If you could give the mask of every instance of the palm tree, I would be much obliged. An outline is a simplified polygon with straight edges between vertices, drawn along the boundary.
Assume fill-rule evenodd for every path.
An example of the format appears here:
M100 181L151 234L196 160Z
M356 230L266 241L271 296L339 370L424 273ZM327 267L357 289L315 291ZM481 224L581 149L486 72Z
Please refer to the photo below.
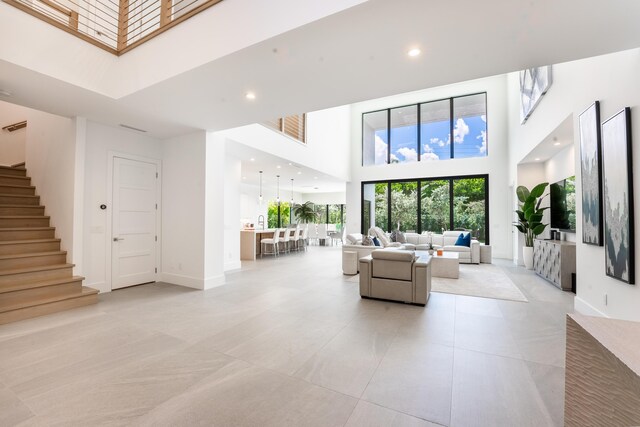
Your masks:
M302 223L310 223L316 221L316 214L313 202L308 201L301 204L296 204L293 208L293 213L298 221Z

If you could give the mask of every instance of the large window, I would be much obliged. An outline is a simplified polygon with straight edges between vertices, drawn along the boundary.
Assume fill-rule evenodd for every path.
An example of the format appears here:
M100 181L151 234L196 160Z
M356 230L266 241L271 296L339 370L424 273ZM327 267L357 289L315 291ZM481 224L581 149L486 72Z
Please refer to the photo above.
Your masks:
M371 226L375 225L386 231L398 229L407 232L419 232L428 231L440 233L444 230L467 230L481 242L489 243L488 226L488 175L450 177L363 183L362 188L362 233L366 233Z
M267 216L267 220L268 228L276 228L285 227L289 224L294 222L292 216L292 214L289 202L282 202L278 204L274 201L269 201L268 204Z
M362 148L364 166L419 161L429 161L456 158L483 157L487 155L487 132L486 93L480 93L371 112L363 113Z

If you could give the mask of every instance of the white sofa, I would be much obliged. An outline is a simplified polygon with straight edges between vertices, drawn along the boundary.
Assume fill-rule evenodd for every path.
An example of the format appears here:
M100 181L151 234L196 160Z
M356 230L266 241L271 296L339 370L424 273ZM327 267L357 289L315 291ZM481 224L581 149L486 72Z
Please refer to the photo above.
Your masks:
M373 227L370 231L370 235L379 237L383 246L363 246L361 242L364 235L357 233L346 235L346 240L342 247L342 266L344 274L357 274L359 271L359 264L357 260L370 255L375 249L388 248L393 248L411 250L427 250L430 244L436 249L442 249L449 252L457 252L459 255L459 263L467 263L480 264L480 243L472 238L470 247L462 246L456 246L455 243L460 234L466 232L458 231L445 231L444 234L427 234L405 233L406 243L390 242L388 236L384 235L385 239L380 238L381 229L374 230ZM345 252L356 252L358 256L354 257L345 255ZM383 245L387 242L387 246Z
M446 252L458 252L460 263L467 263L480 264L480 243L476 240L472 238L470 247L462 246L456 246L455 243L461 233L466 234L466 232L460 231L446 231L442 234L424 234L420 235L416 233L405 233L405 238L407 242L404 246L405 249L409 249L422 250L427 249L430 243L434 249L442 249Z

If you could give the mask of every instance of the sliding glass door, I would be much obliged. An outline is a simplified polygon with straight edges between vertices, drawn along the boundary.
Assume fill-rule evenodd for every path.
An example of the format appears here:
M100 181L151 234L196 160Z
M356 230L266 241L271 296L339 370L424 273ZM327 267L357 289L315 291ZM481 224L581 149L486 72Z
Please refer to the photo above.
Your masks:
M463 230L468 231L481 242L488 243L488 175L433 178L363 183L362 188L362 232L366 233L373 224L387 231L398 229L407 232L420 232L428 231L440 234L443 230Z

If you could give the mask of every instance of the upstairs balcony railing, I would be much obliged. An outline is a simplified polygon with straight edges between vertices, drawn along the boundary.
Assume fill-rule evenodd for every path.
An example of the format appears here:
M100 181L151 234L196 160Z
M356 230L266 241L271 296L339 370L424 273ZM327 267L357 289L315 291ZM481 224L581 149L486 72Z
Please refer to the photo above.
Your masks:
M120 55L223 0L1 0L63 30L116 55Z
M303 143L306 143L306 114L301 114L297 115L293 115L264 122L263 125L280 132Z

